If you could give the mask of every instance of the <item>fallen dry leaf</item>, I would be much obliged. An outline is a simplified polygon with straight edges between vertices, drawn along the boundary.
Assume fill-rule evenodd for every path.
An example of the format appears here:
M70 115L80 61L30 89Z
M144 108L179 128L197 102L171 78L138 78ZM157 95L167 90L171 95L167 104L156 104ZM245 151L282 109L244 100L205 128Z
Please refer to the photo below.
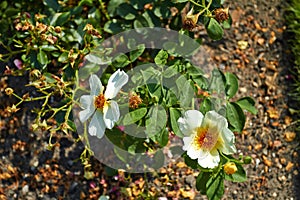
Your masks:
M285 171L289 171L293 168L294 164L293 163L289 161L285 169L287 170Z
M179 162L175 165L179 168L182 168L188 166L183 162Z
M271 36L269 40L269 44L273 44L274 43L276 39L275 33L273 30L271 33Z
M265 41L265 39L263 38L259 38L258 37L257 42L259 45L263 45Z
M270 118L274 119L278 119L280 116L279 117L279 112L276 108L272 107L269 107L268 111L267 109L267 113L268 113Z
M292 118L289 116L285 116L284 121L286 125L290 125L292 121Z
M259 150L262 148L262 144L258 144L254 146L254 149L258 151Z
M284 137L287 142L291 142L295 139L296 135L296 133L294 132L288 131L284 133Z
M248 42L246 41L240 40L242 41L238 41L237 45L238 43L238 48L242 50L246 49L248 45Z
M180 191L180 192L182 196L182 197L192 199L194 199L195 195L195 192L193 190L187 191L185 191L185 190L181 188Z
M263 160L264 164L268 166L269 167L273 166L272 165L272 161L268 160L266 156L263 155Z

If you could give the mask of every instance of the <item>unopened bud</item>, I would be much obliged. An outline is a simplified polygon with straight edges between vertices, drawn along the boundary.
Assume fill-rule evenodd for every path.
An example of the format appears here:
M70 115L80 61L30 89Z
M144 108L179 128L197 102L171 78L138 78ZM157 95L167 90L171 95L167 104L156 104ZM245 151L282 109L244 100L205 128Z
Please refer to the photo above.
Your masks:
M250 164L252 160L253 159L249 156L247 156L243 159L245 165L246 164Z
M226 174L231 175L233 174L238 170L235 164L236 163L230 162L226 163L224 166L224 170Z

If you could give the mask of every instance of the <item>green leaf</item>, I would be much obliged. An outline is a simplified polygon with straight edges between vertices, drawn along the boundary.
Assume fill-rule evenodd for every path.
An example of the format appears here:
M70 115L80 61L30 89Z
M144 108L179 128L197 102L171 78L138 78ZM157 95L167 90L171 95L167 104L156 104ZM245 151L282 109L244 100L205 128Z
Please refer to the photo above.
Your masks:
M199 165L197 159L192 159L186 154L188 153L184 153L183 156L184 160L187 165L188 166L192 168L193 169L198 169Z
M125 1L127 0L111 0L108 2L107 11L111 17L115 15L116 11L120 4L127 2Z
M183 136L182 132L180 130L177 122L180 117L181 117L181 113L178 109L170 107L169 110L170 117L170 121L171 127L173 131L178 137L182 138Z
M200 107L200 112L204 114L209 111L212 110L213 110L213 104L210 99L206 98L205 98L201 104Z
M239 105L233 102L228 102L226 108L226 116L229 122L232 127L233 131L241 132L243 130L245 123L245 116L243 112L243 111Z
M64 63L68 61L68 52L65 52L61 54L58 59L59 62Z
M6 17L11 17L17 15L20 11L21 10L17 9L9 7L9 8L6 9L4 13L5 16L6 14Z
M141 108L137 109L126 114L123 119L122 121L122 125L124 125L124 126L132 124L138 121L143 118L146 114L147 112L147 108Z
M163 72L163 76L166 78L170 78L180 73L178 72L177 67L178 66L173 65L168 67L167 67L165 71Z
M154 12L155 15L160 18L166 19L170 17L171 15L170 7L171 5L169 1L163 1L161 5L157 7L155 7Z
M122 20L112 19L112 20L105 23L104 27L104 31L108 33L115 34L116 34L124 30L123 25L122 26L123 22Z
M215 69L212 71L212 75L209 86L209 90L213 93L222 94L220 95L224 94L225 90L226 79L224 75L220 70L216 69Z
M191 80L185 80L187 79L183 76L180 76L176 81L176 85L178 89L178 94L176 95L179 99L181 107L183 108L187 108L191 106L193 99L194 95L194 91L193 84Z
M150 0L130 0L130 4L136 9L138 10L142 10L144 9L144 5L150 3L154 1Z
M7 1L2 1L0 4L0 8L3 10L5 10L6 9L8 5Z
M146 126L146 134L150 137L160 133L163 129L165 129L167 121L167 116L166 112L163 107L159 105L156 105L151 107L147 115Z
M207 32L209 37L214 40L218 40L222 39L224 33L222 28L218 22L219 21L217 21L213 18L211 18L207 27L206 28Z
M165 128L164 128L161 133L156 135L155 138L155 139L160 145L162 147L166 146L169 140L169 133L167 129Z
M128 57L126 57L128 56L122 53L120 53L120 54L116 56L113 60L112 65L117 68L122 68L126 66L131 63Z
M135 19L134 24L134 28L139 28L148 27L149 26L148 22L144 17L140 15L140 16L137 17L137 19Z
M232 23L232 19L230 15L229 18L229 19L222 22L222 25L224 29L229 29L230 28Z
M155 63L159 66L163 66L166 65L168 57L168 53L166 51L162 50L160 50L154 59Z
M248 111L255 115L256 115L258 111L255 106L255 101L250 97L245 97L240 99L236 102L236 103L243 109Z
M226 95L229 97L227 98L232 98L236 93L238 90L238 80L236 76L234 74L227 72L226 74L225 72L226 84Z
M152 83L148 83L147 86L147 88L151 96L152 97L156 99L156 102L160 102L161 101L163 96L162 92L162 88L160 84Z
M53 17L50 23L51 25L56 26L61 26L67 22L69 21L70 16L70 12L64 12L62 13L56 13Z
M155 69L151 66L152 67L147 67L147 69L143 70L141 70L141 71L144 81L145 84L150 83L159 83L159 77L161 76L161 72Z
M147 20L149 27L160 27L161 25L161 20L156 16L155 15L153 12L154 11L148 10L147 10L141 15Z
M211 173L209 172L205 172L201 171L197 177L196 182L196 186L197 190L201 192L201 194L204 194L205 195L207 191L206 185L209 179L210 179Z
M57 0L45 0L43 1L44 5L45 5L51 8L56 12L60 9L60 5L58 4Z
M222 197L224 193L224 178L220 172L219 172L215 178L215 176L211 176L209 180L207 181L206 185L206 189L207 189L206 193L209 199L210 200L220 200Z
M225 179L230 181L237 182L243 182L247 180L246 172L245 171L243 167L242 166L242 165L235 163L238 170L233 174L231 175L229 175L225 173Z
M174 90L177 90L174 88L170 88L164 87L162 93L163 91L164 99L165 97L165 102L167 105L167 107L170 107L178 104L179 102L179 101L176 96L174 92Z
M141 44L137 46L137 48L129 53L129 57L132 63L133 62L138 58L138 57L142 55L145 49L145 45L143 44Z
M190 1L188 0L172 0L172 2L177 3L184 3Z
M40 64L45 65L48 63L48 58L46 53L41 49L40 48L37 56L37 59Z
M54 51L58 49L54 46L52 45L42 45L40 48L45 51Z
M126 3L123 3L119 5L117 9L117 14L121 16L123 18L127 20L131 20L135 19L138 14L137 10L134 9L130 4Z

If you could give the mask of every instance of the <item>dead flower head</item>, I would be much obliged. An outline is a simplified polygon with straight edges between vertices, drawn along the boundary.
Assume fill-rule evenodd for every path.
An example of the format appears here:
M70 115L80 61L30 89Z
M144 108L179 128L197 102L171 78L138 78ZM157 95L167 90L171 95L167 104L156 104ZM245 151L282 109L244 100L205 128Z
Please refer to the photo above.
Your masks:
M15 113L19 110L21 109L19 108L17 108L16 105L13 104L12 107L9 106L6 108L9 113Z
M129 98L129 107L135 109L139 107L139 106L142 102L142 100L139 95L135 94L131 94Z
M195 28L197 27L198 17L199 19L200 13L194 14L193 13L193 7L187 14L184 18L183 24L183 28L188 30L191 31Z
M6 95L10 95L13 94L14 90L11 88L6 88L5 91Z
M229 8L219 8L214 11L215 17L215 18L218 22L222 22L229 19Z
M102 38L102 37L97 29L94 28L91 24L87 24L83 30L87 31L87 33L98 38Z

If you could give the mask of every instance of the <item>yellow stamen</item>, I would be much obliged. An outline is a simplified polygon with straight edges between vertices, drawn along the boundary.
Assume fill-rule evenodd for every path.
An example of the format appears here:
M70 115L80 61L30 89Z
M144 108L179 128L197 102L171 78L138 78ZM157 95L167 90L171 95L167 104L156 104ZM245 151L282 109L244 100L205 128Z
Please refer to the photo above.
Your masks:
M214 148L217 143L218 139L218 133L212 132L211 131L208 127L200 127L196 129L197 133L197 134L194 140L194 142L195 146L199 149L212 150L210 149Z
M99 94L95 99L94 104L97 109L103 110L103 109L105 105L106 104L108 103L103 94Z

